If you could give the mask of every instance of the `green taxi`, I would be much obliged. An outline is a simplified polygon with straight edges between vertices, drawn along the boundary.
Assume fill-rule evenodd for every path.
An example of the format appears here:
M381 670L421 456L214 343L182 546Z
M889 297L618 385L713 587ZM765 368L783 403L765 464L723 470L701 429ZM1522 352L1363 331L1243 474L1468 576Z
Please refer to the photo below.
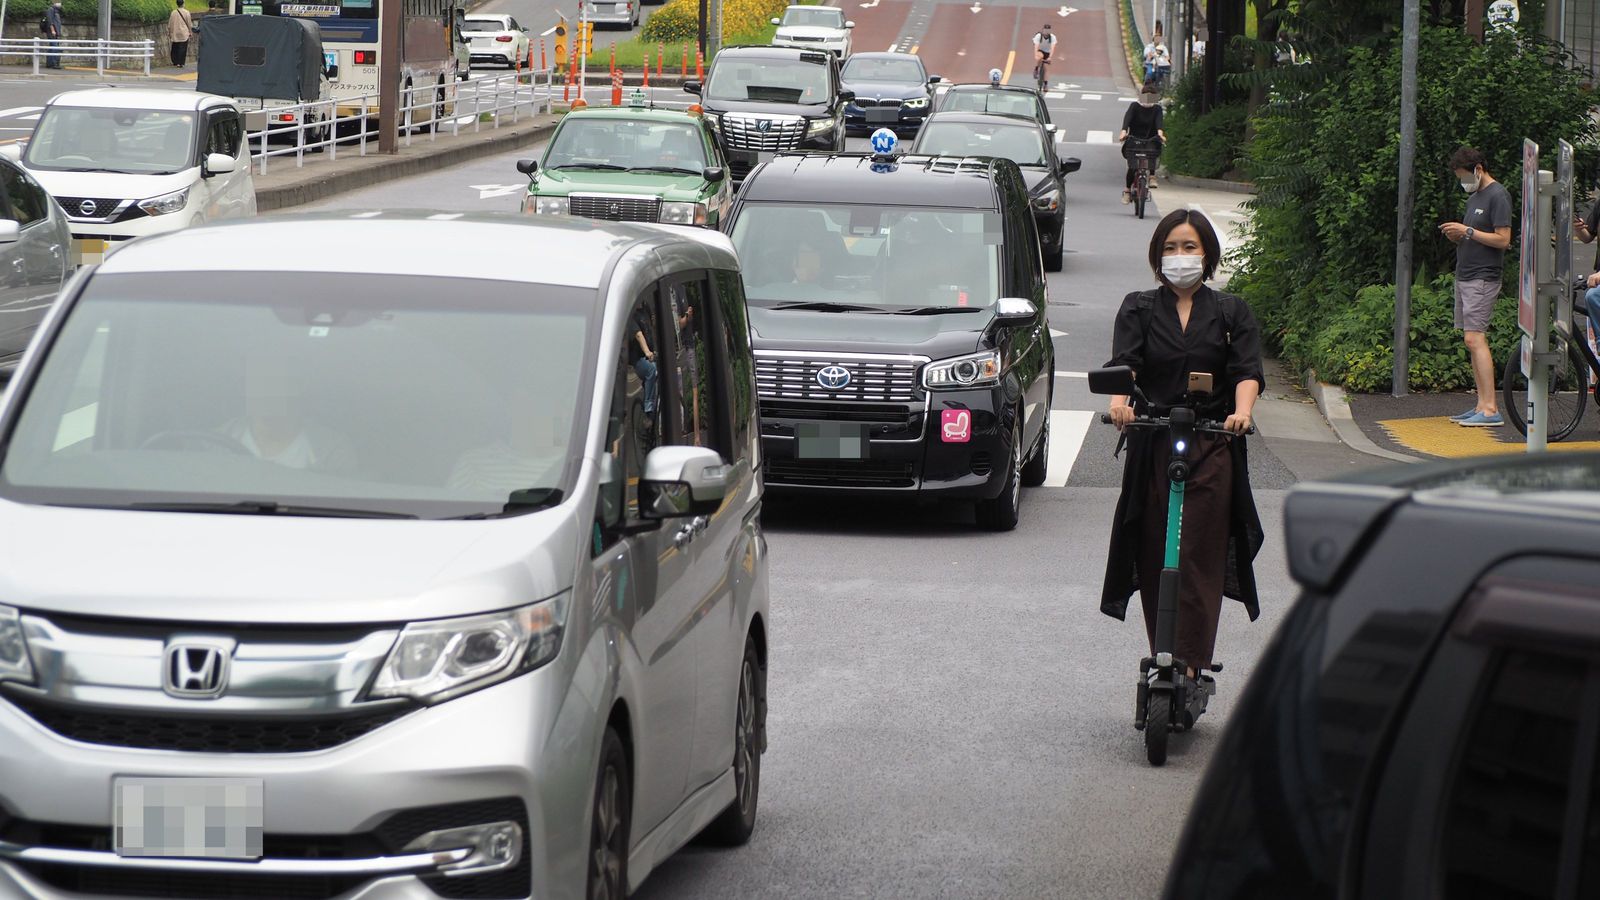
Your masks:
M718 228L732 202L732 187L727 177L727 168L710 128L697 110L684 111L649 107L642 93L636 92L627 106L576 108L564 117L551 139L541 160L522 159L516 169L531 179L523 203L524 213L540 215L568 215L614 221L638 221Z

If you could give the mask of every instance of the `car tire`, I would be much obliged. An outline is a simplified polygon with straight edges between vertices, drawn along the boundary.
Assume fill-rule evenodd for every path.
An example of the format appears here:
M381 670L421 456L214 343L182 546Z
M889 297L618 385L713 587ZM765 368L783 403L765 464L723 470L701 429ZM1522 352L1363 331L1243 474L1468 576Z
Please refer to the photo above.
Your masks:
M723 846L741 846L748 842L754 830L759 798L763 722L766 700L764 675L753 639L747 635L742 656L736 711L734 757L735 799L704 831L703 836L709 842Z
M1061 272L1063 265L1064 237L1053 247L1046 249L1044 253L1044 266L1047 272Z
M1016 529L1020 516L1022 448L1021 418L1019 414L1013 430L1012 448L1008 462L1005 482L999 495L993 499L978 501L975 509L978 525L986 531L1005 532Z
M586 897L607 900L622 900L626 897L628 881L627 868L631 819L631 774L620 737L608 726L603 736L594 797L591 809L591 836L587 858L587 884Z
M1043 484L1047 476L1051 418L1049 401L1047 400L1045 415L1040 437L1032 453L1028 458L1021 471L1021 484L1026 487L1037 487ZM1050 394L1053 395L1053 386Z

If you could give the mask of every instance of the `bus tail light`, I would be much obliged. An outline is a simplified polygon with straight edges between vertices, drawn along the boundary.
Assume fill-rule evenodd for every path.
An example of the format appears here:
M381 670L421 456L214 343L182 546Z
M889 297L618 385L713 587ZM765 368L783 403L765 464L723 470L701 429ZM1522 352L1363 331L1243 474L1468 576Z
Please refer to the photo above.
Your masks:
M376 51L368 50L357 50L353 52L353 64L358 65L376 65Z

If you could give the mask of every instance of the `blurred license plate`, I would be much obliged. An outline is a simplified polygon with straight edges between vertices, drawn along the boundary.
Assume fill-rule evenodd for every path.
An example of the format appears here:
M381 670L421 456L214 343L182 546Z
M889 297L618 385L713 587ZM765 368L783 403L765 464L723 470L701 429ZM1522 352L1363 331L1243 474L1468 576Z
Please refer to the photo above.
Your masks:
M182 857L186 858L259 859L262 855L264 825L262 780L245 778L156 778L118 777L113 780L114 809L113 848L118 855L130 857Z
M107 242L102 239L92 239L74 238L72 242L72 254L74 263L79 266L99 263L103 261L107 247Z
M898 108L868 108L864 110L866 123L876 124L897 123L901 115Z
M800 423L796 425L796 457L803 459L865 459L868 455L868 445L865 424L821 422L817 423Z

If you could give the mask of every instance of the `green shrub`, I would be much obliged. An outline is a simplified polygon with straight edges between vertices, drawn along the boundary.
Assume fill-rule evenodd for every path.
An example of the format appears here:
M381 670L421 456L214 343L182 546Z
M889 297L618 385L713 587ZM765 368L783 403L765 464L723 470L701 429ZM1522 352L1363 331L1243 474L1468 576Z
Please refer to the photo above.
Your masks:
M1218 178L1233 170L1243 148L1247 118L1247 106L1241 102L1217 107L1203 116L1196 117L1185 109L1177 106L1164 123L1168 141L1164 149L1162 162L1170 170L1179 174L1203 178Z
M1395 286L1374 284L1358 292L1354 302L1339 306L1312 342L1309 361L1323 380L1337 382L1356 392L1388 391L1392 383ZM1417 391L1443 391L1472 387L1473 379L1466 348L1454 324L1453 276L1445 275L1428 284L1415 284L1412 291L1408 357L1409 387ZM1496 370L1518 347L1515 298L1503 295L1495 308L1489 334Z
M114 20L142 24L153 24L166 21L174 7L172 0L112 0L112 16ZM38 31L38 24L51 0L11 0L8 6L7 21L11 27L7 30L14 37L21 35L31 36ZM98 21L99 7L97 0L63 0L63 17L69 22ZM203 6L196 4L196 10L204 10ZM17 23L23 23L21 30L17 30Z
M768 28L771 18L781 16L787 4L787 0L724 0L722 7L723 43L730 44L755 40ZM673 0L653 13L641 32L641 38L646 42L668 43L697 40L699 32L699 0Z

